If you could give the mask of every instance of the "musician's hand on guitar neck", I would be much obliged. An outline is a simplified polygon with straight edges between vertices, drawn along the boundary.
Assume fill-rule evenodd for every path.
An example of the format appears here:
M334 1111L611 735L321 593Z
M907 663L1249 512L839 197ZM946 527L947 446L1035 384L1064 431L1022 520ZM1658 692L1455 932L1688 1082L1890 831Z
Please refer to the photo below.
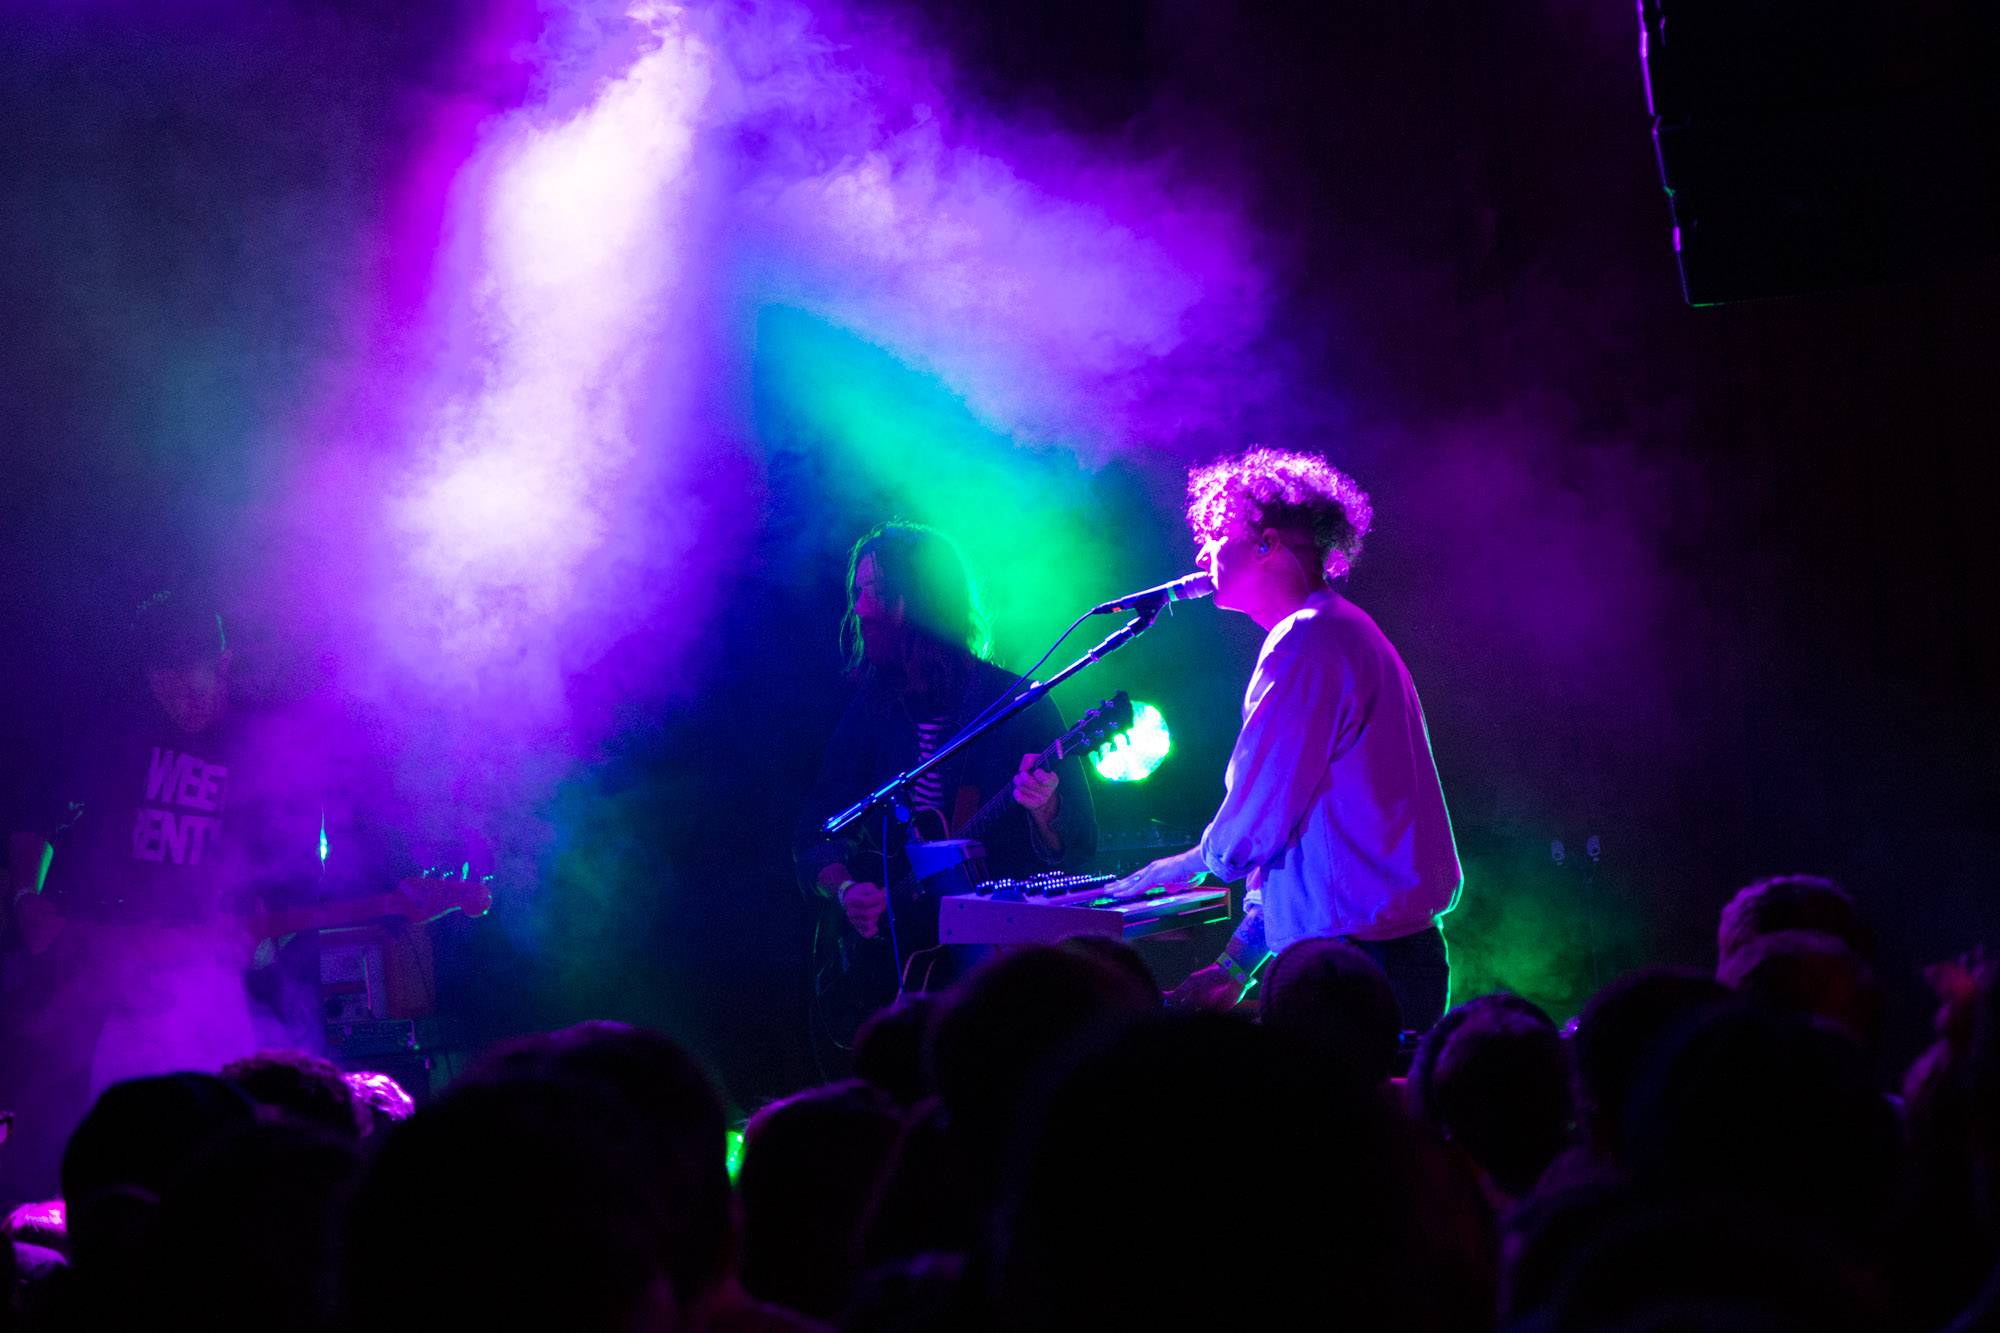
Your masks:
M1053 820L1058 808L1057 791L1060 782L1056 774L1038 767L1041 756L1024 753L1019 770L1012 780L1014 800L1026 809L1039 822L1046 823Z
M856 881L839 894L839 904L853 928L864 938L873 938L876 934L885 908L886 896L882 888L874 883Z
M1196 847L1186 852L1159 859L1135 872L1104 887L1104 894L1115 899L1126 900L1141 897L1154 888L1184 888L1207 868L1200 849Z

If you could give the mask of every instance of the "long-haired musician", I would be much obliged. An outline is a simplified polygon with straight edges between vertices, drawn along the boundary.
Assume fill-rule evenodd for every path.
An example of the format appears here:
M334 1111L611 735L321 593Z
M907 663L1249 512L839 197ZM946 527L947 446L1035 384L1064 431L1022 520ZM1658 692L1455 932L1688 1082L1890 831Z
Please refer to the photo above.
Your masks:
M957 546L944 533L917 523L890 520L868 531L849 551L841 645L854 693L832 736L807 811L820 817L931 755L1014 681L1010 673L984 659L988 634L975 583ZM1064 730L1056 705L1045 698L928 775L912 793L912 806L939 811L954 831L963 827L966 816L999 792L1011 792L1012 807L979 832L989 872L999 876L1081 865L1096 851L1096 825L1080 758L1063 759L1050 771L1036 771L1030 761ZM863 851L860 827L842 838L804 834L797 851L800 874L813 891L836 903L856 934L872 939L882 932L885 895L880 851ZM935 920L894 922L903 952L926 944Z

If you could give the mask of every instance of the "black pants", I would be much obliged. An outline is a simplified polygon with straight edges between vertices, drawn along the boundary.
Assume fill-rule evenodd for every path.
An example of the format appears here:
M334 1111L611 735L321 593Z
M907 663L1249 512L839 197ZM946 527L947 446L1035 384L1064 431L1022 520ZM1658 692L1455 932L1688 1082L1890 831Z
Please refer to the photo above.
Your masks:
M1419 932L1386 940L1347 940L1375 960L1384 969L1398 1004L1403 1028L1425 1031L1444 1014L1449 990L1449 966L1444 937L1436 923Z

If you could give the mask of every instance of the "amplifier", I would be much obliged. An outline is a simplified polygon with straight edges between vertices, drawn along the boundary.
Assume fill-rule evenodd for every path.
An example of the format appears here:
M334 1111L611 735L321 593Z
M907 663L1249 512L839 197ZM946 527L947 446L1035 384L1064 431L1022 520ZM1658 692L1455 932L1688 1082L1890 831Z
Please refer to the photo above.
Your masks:
M428 929L369 924L363 926L325 929L320 932L320 978L324 1020L330 1024L356 1024L374 1020L424 1018L434 1012L435 970Z

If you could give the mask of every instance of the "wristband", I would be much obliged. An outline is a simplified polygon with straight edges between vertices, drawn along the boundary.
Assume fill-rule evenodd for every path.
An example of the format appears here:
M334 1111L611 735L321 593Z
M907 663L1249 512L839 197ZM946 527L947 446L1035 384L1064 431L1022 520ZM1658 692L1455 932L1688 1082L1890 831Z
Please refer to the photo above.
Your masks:
M833 889L832 896L833 900L836 904L844 907L843 894L858 882L850 878L843 881Z
M1245 991L1256 982L1257 974L1272 955L1268 952L1263 953L1252 967L1246 968L1233 956L1226 952L1216 962L1230 980Z

